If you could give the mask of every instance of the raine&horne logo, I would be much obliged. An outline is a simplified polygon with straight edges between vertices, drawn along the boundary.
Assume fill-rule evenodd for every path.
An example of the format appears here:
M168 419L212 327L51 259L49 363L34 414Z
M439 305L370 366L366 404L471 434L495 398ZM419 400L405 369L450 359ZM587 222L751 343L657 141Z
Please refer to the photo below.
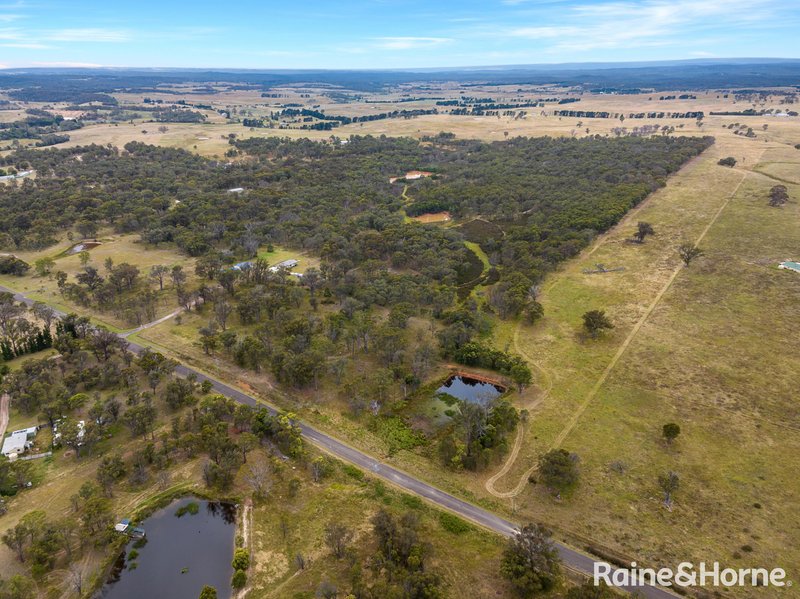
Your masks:
M594 562L593 575L594 586L598 586L603 582L609 586L620 587L653 586L676 587L737 587L753 586L792 587L792 581L786 580L786 571L781 568L768 569L764 568L724 568L717 562L710 563L702 562L696 565L691 562L680 562L676 568L649 568L637 567L637 562L631 562L630 568L616 568L606 562Z

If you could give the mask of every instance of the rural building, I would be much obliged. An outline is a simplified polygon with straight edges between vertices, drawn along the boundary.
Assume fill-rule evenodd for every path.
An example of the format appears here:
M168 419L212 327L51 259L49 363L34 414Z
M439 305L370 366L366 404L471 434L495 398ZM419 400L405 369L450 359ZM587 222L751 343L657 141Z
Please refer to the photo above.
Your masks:
M140 538L145 537L145 530L141 528L132 526L129 518L123 518L113 527L116 532L127 534L132 537L136 538Z
M36 435L39 427L30 427L12 432L9 436L4 439L0 453L10 459L13 460L32 446L32 440Z
M280 262L268 269L272 272L276 272L282 269L289 269L293 268L299 264L299 261L294 259L290 259Z
M232 270L241 271L246 270L252 267L253 263L249 261L245 261L236 264L232 266Z
M783 269L792 270L792 271L800 273L800 263L793 261L785 261L779 264L778 268Z
M10 435L4 439L3 445L1 451L4 456L12 460L17 458L16 457L20 454L25 452L30 446L30 444L25 436L15 435Z
M26 177L34 173L32 170L27 170L25 171L21 171L17 173L8 175L0 176L0 181L13 180Z
M235 188L232 188L228 190L227 189L228 193L236 193L238 194L244 192L244 188L238 187Z
M29 427L24 429L20 429L11 433L13 435L21 434L24 433L29 441L30 440L33 439L36 435L39 429L38 425L37 426Z
M128 529L130 525L130 520L126 518L120 521L119 523L115 524L114 528L116 532L125 533Z

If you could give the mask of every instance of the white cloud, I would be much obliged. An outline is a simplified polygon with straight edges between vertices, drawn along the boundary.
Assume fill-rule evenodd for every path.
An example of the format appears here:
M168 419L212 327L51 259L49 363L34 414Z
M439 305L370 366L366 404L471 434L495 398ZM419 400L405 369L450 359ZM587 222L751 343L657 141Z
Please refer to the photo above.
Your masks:
M22 40L23 38L22 32L18 29L2 28L0 31L0 40Z
M401 50L414 49L438 46L452 42L452 38L432 37L416 37L404 36L402 37L386 37L374 38L376 42L376 47L391 50Z
M767 19L771 16L770 0L673 0L646 0L641 2L627 1L615 1L596 4L583 4L564 9L559 15L562 24L525 26L510 28L506 33L513 37L535 40L559 40L550 50L589 50L603 48L628 48L676 44L678 39L685 43L686 35L712 26L739 25Z
M98 28L69 28L42 32L43 37L48 41L65 42L97 42L102 43L113 42L123 42L128 41L132 38L129 32L121 30Z
M519 6L523 5L527 6L548 5L557 4L569 1L570 0L501 0L503 5L514 6Z
M53 62L30 62L31 66L38 67L67 68L99 68L107 65L96 63L72 62L66 61L55 61Z
M0 42L0 47L10 48L27 49L47 49L52 47L50 46L40 43L32 42L14 42L4 43Z

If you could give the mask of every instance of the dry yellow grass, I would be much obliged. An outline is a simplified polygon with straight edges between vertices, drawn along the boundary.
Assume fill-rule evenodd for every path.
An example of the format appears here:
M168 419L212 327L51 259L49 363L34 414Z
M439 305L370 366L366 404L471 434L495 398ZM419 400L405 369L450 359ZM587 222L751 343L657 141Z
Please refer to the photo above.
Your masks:
M451 216L449 212L445 211L444 212L423 214L415 217L410 217L411 220L426 224L434 223L447 222L451 220Z
M546 316L535 328L522 328L516 344L548 376L552 389L533 417L520 457L499 489L511 488L542 452L557 443L581 456L582 483L569 499L558 503L530 484L514 502L521 515L545 521L649 563L671 565L685 559L715 561L738 567L765 565L787 567L790 579L798 577L800 527L793 515L799 490L796 464L784 458L799 452L800 416L792 389L800 363L800 342L792 327L800 279L775 268L777 261L793 256L800 244L800 231L790 224L798 217L797 203L777 210L766 206L767 191L774 181L748 169L788 162L800 168L800 152L783 145L726 136L588 252L546 281L542 298ZM590 342L580 337L580 314L595 307L607 310L616 326L602 341ZM687 269L680 267L675 249L682 239L695 240L730 197L700 245L707 254ZM673 511L664 510L656 477L669 469L679 473L683 481ZM626 243L638 219L652 223L658 233L643 246ZM672 448L665 446L660 437L662 424L675 421L684 429ZM587 276L581 271L596 263L627 268L624 272ZM593 388L625 341L630 343L593 396ZM741 165L732 171L715 165L719 157L738 156ZM627 465L623 475L609 468L614 461ZM790 194L797 198L798 187L790 185ZM510 325L503 336L513 338Z
M90 264L103 272L105 259L110 258L117 264L125 262L138 266L142 278L146 280L150 269L153 265L161 264L169 266L181 265L191 281L194 277L194 259L179 253L173 248L147 248L138 242L138 235L114 235L110 233L98 237L102 244L90 250ZM73 303L59 293L55 278L51 276L39 277L32 267L28 274L22 277L0 275L0 284L25 294L35 300L44 302L66 312L72 312L93 317L97 321L115 328L131 328L130 323L126 323L110 313L102 312ZM15 251L16 255L33 266L36 260L45 257L55 258L56 264L52 272L62 270L68 274L70 282L74 281L74 275L83 269L78 254L61 255L76 243L65 238L56 245L39 251ZM169 284L165 284L165 289L161 294L157 307L157 317L168 314L177 307L177 299Z

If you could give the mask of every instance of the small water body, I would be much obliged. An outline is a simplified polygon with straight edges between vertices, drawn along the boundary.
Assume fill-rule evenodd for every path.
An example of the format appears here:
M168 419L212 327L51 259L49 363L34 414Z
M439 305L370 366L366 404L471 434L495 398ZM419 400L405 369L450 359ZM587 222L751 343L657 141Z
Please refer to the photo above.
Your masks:
M90 250L100 245L100 242L83 242L75 245L66 251L67 255L73 255L85 250Z
M437 394L443 393L455 397L460 400L473 403L490 401L496 398L506 391L501 386L464 376L451 376L443 385L436 390Z
M197 599L204 585L216 587L219 599L228 599L231 595L230 583L233 572L231 565L234 548L236 505L186 498L177 501L158 511L138 525L146 531L147 544L135 550L139 553L133 560L130 556L136 541L131 541L116 563L99 596L103 599L139 599L150 598ZM192 502L199 504L199 510L196 514L186 513L180 517L175 516L177 510ZM130 569L131 563L136 563L135 569Z

